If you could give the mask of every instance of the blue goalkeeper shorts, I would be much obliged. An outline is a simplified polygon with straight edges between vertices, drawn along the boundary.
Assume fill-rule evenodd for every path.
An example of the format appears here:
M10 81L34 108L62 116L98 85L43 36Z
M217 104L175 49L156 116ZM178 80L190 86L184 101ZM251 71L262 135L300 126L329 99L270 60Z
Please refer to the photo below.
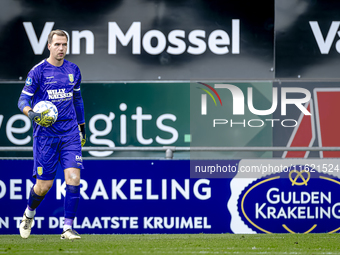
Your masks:
M80 138L79 134L71 136L55 137L35 136L33 142L33 154L34 158L33 177L42 180L53 180L57 174L58 163L60 163L62 169L71 168L76 168L83 169L81 146Z

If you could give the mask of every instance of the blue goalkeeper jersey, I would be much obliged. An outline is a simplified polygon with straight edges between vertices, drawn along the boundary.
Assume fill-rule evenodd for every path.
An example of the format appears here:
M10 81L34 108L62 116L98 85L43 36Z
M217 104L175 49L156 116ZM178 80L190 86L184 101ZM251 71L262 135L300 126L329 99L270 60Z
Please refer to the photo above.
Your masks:
M33 121L33 136L46 136L51 137L73 135L79 133L78 126L78 122L80 124L84 123L83 116L78 121L74 104L74 93L80 93L81 74L77 65L66 60L64 60L63 65L59 67L51 65L48 61L44 60L33 67L29 73L24 87L22 93L32 97L31 105L32 109L38 101L51 101L58 108L58 120L51 126L46 128L38 125Z

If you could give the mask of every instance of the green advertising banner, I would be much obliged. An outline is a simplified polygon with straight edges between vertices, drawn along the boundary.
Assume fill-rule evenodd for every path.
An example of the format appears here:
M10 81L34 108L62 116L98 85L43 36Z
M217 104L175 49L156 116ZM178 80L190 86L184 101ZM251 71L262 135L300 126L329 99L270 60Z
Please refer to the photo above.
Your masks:
M189 146L188 134L190 134L189 119L190 100L188 83L107 83L97 84L83 83L81 87L85 108L85 116L87 128L87 142L85 146L115 147L122 146ZM0 146L32 146L32 129L30 120L21 113L17 106L17 102L24 84L1 84L2 90L11 93L2 93L0 103ZM164 157L164 152L139 153L135 152L90 151L84 152L84 156L104 157L111 156L119 157L132 156L154 156L158 154ZM1 152L2 156L18 155L31 156L31 152L19 153Z
M184 138L190 133L189 118L190 110L189 84L185 83L131 83L121 84L117 83L113 84L82 84L82 93L85 104L86 121L89 133L89 140L87 146L106 146L110 147L127 146L190 146L189 141ZM142 156L155 155L155 151L150 153L131 152L93 152L88 152L93 156ZM164 157L164 152L162 152L161 157Z
M269 109L272 101L272 82L233 83L244 95L244 115L234 115L233 108L233 96L228 89L216 88L215 93L211 88L217 84L200 82L182 83L172 82L160 83L83 83L81 87L85 108L85 114L87 130L87 140L86 147L120 147L135 146L139 147L186 146L272 146L272 127L266 119L272 119L271 115L257 116L249 110L247 98L250 87L252 90L253 107L257 109ZM19 111L17 103L23 84L17 83L1 84L2 90L8 93L2 93L0 103L0 146L32 146L32 126L28 118ZM184 152L176 152L173 157L182 158L196 157L201 158L219 157L224 158L257 157L272 157L271 152L198 152L194 153ZM165 157L164 151L159 152L117 151L85 151L84 157ZM0 156L13 157L18 156L31 157L33 152L1 152ZM203 103L206 108L206 114L202 114Z

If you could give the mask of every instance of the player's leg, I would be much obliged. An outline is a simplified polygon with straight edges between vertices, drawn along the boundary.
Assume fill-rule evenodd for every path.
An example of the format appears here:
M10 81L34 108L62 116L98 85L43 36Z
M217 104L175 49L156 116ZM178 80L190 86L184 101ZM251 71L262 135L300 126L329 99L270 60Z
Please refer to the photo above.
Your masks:
M77 232L72 229L73 221L76 215L77 210L80 197L80 169L83 169L82 163L81 150L79 135L71 137L67 137L60 155L60 161L62 166L65 170L64 171L66 186L66 192L64 206L64 217L65 215L63 232L61 236L62 239L79 239L80 237Z
M19 228L21 237L24 238L28 238L31 232L31 228L33 223L34 217L36 213L36 209L40 204L43 200L45 196L52 186L53 184L53 180L40 180L38 178L36 183L32 188L30 192L30 195L28 199L27 207L25 211Z
M36 184L32 187L28 201L27 206L24 213L22 221L19 228L20 234L22 238L28 238L31 232L31 228L33 223L34 217L36 213L36 209L40 204L43 200L45 196L52 186L53 182L56 172L58 157L55 152L55 146L53 146L53 139L41 139L34 138L33 145L34 160L33 177L37 178Z
M78 207L80 196L80 168L68 168L64 170L66 186L66 193L64 203L64 218L65 216L64 223L63 232L61 236L62 239L79 239L80 237L77 232L75 232L72 228L73 221L76 215Z

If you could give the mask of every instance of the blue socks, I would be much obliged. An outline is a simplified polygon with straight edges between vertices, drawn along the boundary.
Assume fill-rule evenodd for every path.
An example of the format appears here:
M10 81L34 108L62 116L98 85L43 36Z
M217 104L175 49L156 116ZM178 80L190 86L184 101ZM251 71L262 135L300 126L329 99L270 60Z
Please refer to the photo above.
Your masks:
M31 190L30 195L28 201L28 208L32 211L33 211L37 208L44 198L46 196L41 196L37 195L34 191L34 185Z
M64 212L65 221L65 225L67 225L67 229L71 227L76 214L80 198L80 184L79 186L75 186L66 184L66 193L64 201L64 206L65 214ZM35 210L39 205L41 203L45 196L41 196L37 195L34 191L34 185L31 190L30 195L28 201L28 205L26 211L26 215L31 218L33 218L35 214Z
M80 184L79 186L75 186L66 184L66 193L64 202L64 206L65 214L64 213L65 220L68 219L74 220L77 210L80 197Z

